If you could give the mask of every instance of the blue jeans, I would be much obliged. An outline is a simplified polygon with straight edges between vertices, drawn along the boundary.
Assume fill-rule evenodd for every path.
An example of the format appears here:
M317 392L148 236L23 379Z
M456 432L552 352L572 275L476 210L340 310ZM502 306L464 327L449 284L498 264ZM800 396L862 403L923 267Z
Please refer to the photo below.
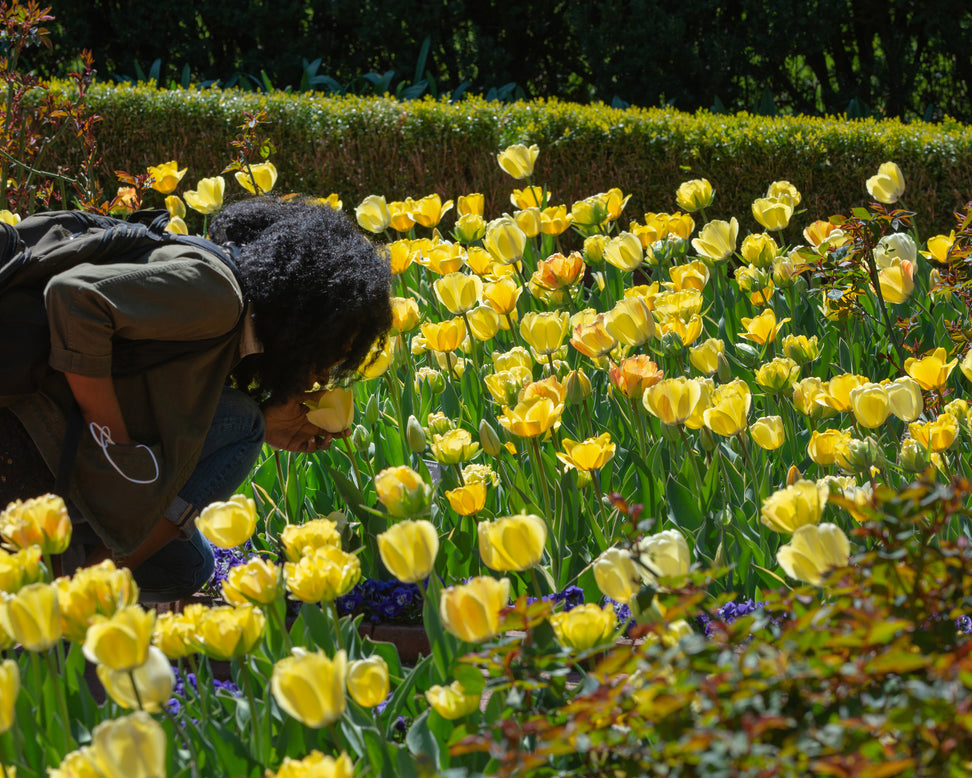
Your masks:
M262 447L265 432L263 415L255 401L239 390L224 388L196 467L174 502L166 512L166 518L183 527L188 537L178 538L160 549L133 572L141 591L140 600L145 603L166 602L182 599L195 593L212 578L215 564L214 553L209 543L193 525L195 518L211 502L228 500L248 475Z

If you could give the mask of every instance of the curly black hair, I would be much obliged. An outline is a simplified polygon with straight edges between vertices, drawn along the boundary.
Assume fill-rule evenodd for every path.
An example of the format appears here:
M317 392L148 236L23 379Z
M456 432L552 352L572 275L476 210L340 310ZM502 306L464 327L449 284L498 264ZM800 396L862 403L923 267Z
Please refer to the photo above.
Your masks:
M361 234L343 212L304 200L283 201L269 196L242 200L225 207L210 223L210 238L219 243L235 242L241 249L239 263L246 297L253 305L255 330L265 352L245 358L232 374L238 386L257 398L282 400L304 391L328 370L332 381L348 379L365 363L374 344L382 341L393 324L390 299L391 277L389 260Z

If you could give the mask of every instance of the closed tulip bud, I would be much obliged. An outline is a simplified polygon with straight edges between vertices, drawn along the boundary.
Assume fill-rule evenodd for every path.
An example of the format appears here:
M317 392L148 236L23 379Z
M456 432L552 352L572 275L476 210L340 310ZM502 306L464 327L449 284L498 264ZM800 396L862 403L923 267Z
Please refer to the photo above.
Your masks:
M318 729L331 724L340 719L346 708L347 655L344 650L337 651L333 659L326 656L323 651L311 652L295 648L293 654L277 662L271 674L270 689L278 705L286 713L308 727Z
M779 252L779 248L773 237L766 233L748 234L740 246L740 253L745 261L759 268L769 268Z
M8 731L13 725L15 718L15 706L20 688L20 678L19 667L13 659L5 659L0 664L0 735Z
M437 279L433 284L436 295L442 304L454 315L466 313L477 306L482 295L483 285L482 281L477 275L470 275L460 272L454 272Z
M706 224L699 233L699 237L691 241L693 247L703 261L709 264L723 261L729 258L735 250L738 233L738 222L734 216L729 222L722 220L715 220Z
M794 205L791 199L785 196L777 198L772 197L760 198L754 201L751 209L755 219L767 230L780 231L788 225L794 211Z
M826 486L807 480L799 480L764 499L761 510L761 522L774 531L784 533L792 533L800 526L819 523L828 499L829 491Z
M235 172L235 179L243 188L251 194L260 195L265 194L271 191L276 182L278 174L275 165L268 161L252 165L248 165L242 170Z
M242 495L234 495L228 502L213 502L201 512L196 521L197 528L208 541L221 548L234 548L246 542L255 532L257 517L255 501Z
M491 340L499 331L501 327L501 320L499 315L490 305L478 305L466 315L470 334L477 340L483 342Z
M706 208L713 202L714 194L711 184L707 179L697 179L684 182L679 186L676 192L676 201L679 207L685 211L693 213Z
M567 405L581 405L590 395L592 390L591 381L583 370L577 369L569 372L564 382L565 392L565 400Z
M717 370L718 366L717 359L719 354L723 354L725 349L724 342L720 339L714 338L710 338L700 344L689 349L689 361L699 372L708 375L713 375Z
M149 713L158 713L171 697L175 679L174 673L169 660L163 652L155 646L149 646L146 662L131 670L117 670L103 664L97 665L97 676L110 698L123 708L144 710Z
M784 356L791 358L799 365L803 365L813 361L819 356L819 349L817 336L808 337L803 335L785 335L782 340L782 347Z
M790 577L818 587L823 577L829 570L846 566L849 560L850 550L849 540L841 529L835 525L828 524L809 525L798 528L790 541L779 549L776 556L779 564Z
M547 533L546 523L538 516L524 513L519 515L502 517L493 521L485 521L478 524L479 552L484 564L491 569L501 572L527 570L539 564L543 554Z
M378 548L383 564L397 579L405 583L414 583L425 579L432 573L439 546L438 534L434 526L428 520L406 520L393 525L387 530L377 536Z
M764 416L754 421L749 428L750 435L756 444L765 450L777 450L785 440L784 425L780 416Z
M361 562L355 554L345 552L338 547L327 545L318 548L300 558L297 562L284 564L284 576L287 589L294 598L303 602L331 602L347 593L361 578Z
M390 226L391 216L384 196L376 195L369 195L356 207L355 214L358 225L369 232L377 234L383 232Z
M623 271L630 272L641 266L644 261L645 255L644 248L637 236L629 232L623 232L608 241L604 249L604 257L606 261Z
M167 737L164 730L147 712L139 711L125 717L107 720L96 726L92 732L93 762L97 765L103 778L160 778L166 775L166 755Z
M0 515L0 537L16 549L25 549L33 545L39 546L43 554L60 554L68 547L72 532L72 526L63 498L52 494L47 494L40 497L22 501L18 500L11 503Z
M583 252L587 262L595 264L602 264L605 260L605 253L607 244L610 239L608 236L601 234L586 237L583 247Z
M411 450L417 454L421 454L425 449L427 444L425 432L415 416L410 414L406 428L406 439Z
M953 369L958 363L957 358L947 362L946 350L942 347L938 347L931 354L921 358L912 357L905 360L904 369L924 390L940 390L946 383Z
M454 229L455 239L461 243L466 244L472 243L481 239L485 236L486 230L486 223L482 216L477 214L466 214L459 217L456 221Z
M378 498L391 515L401 518L406 518L421 513L427 506L431 497L432 489L413 468L404 465L382 469L375 478L374 482Z
M794 382L799 379L800 367L795 361L787 357L778 357L760 366L755 373L755 381L769 393L775 394L785 390L790 390Z
M905 186L903 175L898 165L892 162L885 162L880 165L877 174L867 179L866 188L869 194L877 201L888 205L896 202L904 192Z
M225 179L221 176L201 179L197 184L197 190L189 190L184 193L184 200L189 207L202 214L207 215L219 210L223 203L225 188Z
M508 265L520 260L525 249L527 235L524 232L511 217L503 216L488 223L484 240L484 246L497 262Z
M801 472L795 465L791 465L787 472L786 485L789 486L793 486L797 481L804 480Z
M899 452L898 461L899 465L905 470L909 472L916 473L923 472L929 467L931 459L931 452L925 447L912 438L905 438L902 442Z
M612 642L617 628L617 617L612 606L608 604L601 606L588 602L570 610L554 614L550 618L550 622L559 643L577 651L586 651L597 646Z
M233 566L227 573L227 577L222 586L223 597L230 605L241 605L247 602L257 605L269 605L276 601L283 588L282 572L280 567L264 557L253 557L245 563Z
M413 330L418 326L421 316L417 301L412 298L393 297L390 299L392 307L392 328L394 332L401 333L407 333Z
M379 655L375 654L368 658L351 662L348 668L347 683L348 693L357 704L365 708L372 708L383 702L387 698L390 689L389 670L386 661Z
M62 636L62 625L55 586L39 582L24 586L14 594L6 595L0 602L0 630L22 645L25 650L33 652L45 651L53 646Z
M497 156L497 160L501 169L515 179L519 180L530 177L533 173L536 160L539 154L539 146L535 144L528 147L523 144L514 144L501 151Z
M118 609L111 617L96 622L88 628L83 647L84 655L89 661L105 665L115 671L130 671L142 664L147 660L149 646L151 642L156 615L154 610L146 610L137 604Z
M484 509L487 492L487 488L485 482L473 482L444 493L452 509L461 516L473 515Z
M447 686L433 685L425 693L426 700L432 709L440 716L448 720L456 720L479 710L481 699L480 693L468 693L458 680Z
M636 567L632 553L613 546L604 552L594 561L593 570L596 582L599 588L604 595L620 603L627 604L640 589L642 585L642 576Z
M614 457L616 446L611 440L610 433L604 433L599 436L579 442L566 438L562 441L564 452L557 452L556 456L568 468L575 468L580 471L600 470Z
M506 578L498 579L481 576L472 578L468 583L449 587L442 591L440 602L440 616L444 627L452 634L461 640L472 643L479 643L498 634L500 627L500 613L509 603L510 580Z
M482 419L479 426L479 438L482 449L488 456L494 457L499 455L502 450L502 445L495 430L486 419Z
M365 424L372 428L380 419L380 410L378 402L377 395L371 394L365 407L364 414L364 418Z
M684 536L677 530L671 529L641 538L637 543L635 551L639 564L643 569L641 573L643 580L657 587L659 579L677 579L683 577L689 573L691 562L691 554Z
M852 438L848 443L848 448L845 460L847 470L857 473L869 474L872 467L876 466L881 458L881 451L875 438L869 437L863 440Z
M875 428L884 424L890 412L890 398L884 386L876 383L866 383L851 390L849 395L851 407L856 420L863 428Z

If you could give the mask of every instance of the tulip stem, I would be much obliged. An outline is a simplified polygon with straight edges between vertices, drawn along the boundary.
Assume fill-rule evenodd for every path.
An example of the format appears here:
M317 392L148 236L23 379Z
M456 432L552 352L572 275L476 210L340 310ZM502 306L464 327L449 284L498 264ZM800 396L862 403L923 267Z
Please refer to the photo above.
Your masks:
M636 420L635 428L638 442L639 452L643 461L646 459L646 434L644 426L644 420L639 409L640 398L633 397L631 400L632 412Z
M362 482L354 451L351 443L349 437L343 437L343 441L354 472L355 482L356 487L360 490L362 487Z
M697 483L696 488L701 490L703 484L703 480L699 468L696 453L694 447L690 443L688 439L683 426L680 424L677 425L686 453L690 460L691 464Z
M70 720L64 686L60 681L62 674L61 669L64 664L62 652L62 645L59 640L55 647L45 653L51 680L54 686L56 703L58 708L58 713L61 718L61 737L64 749L60 756L64 756L71 750L70 729ZM59 661L55 661L54 651L57 651Z
M541 483L544 503L545 520L553 525L555 530L552 534L556 539L557 548L552 556L554 579L559 582L562 543L560 522L551 514L549 490L546 474L544 470L537 437L532 437L531 441L532 445L530 449L535 470L538 472Z
M250 710L250 727L257 753L255 755L258 762L262 765L266 763L266 757L263 739L261 730L258 726L257 719L257 706L247 657L243 656L239 662L240 672L242 679Z
M195 744L178 720L164 704L161 709L166 717L168 718L176 732L185 744L190 754L189 763L192 778L198 778L198 755L196 749Z
M343 650L343 638L341 628L340 617L338 613L336 602L332 600L328 602L328 610L334 622L335 628L335 637L337 650Z
M599 526L595 520L592 524L599 547L599 552L605 551L608 546L608 541L604 533L608 526L608 518L605 507L603 491L600 482L601 470L593 470L591 473L593 483L599 508L600 516L604 529ZM611 535L613 539L614 531L612 526Z

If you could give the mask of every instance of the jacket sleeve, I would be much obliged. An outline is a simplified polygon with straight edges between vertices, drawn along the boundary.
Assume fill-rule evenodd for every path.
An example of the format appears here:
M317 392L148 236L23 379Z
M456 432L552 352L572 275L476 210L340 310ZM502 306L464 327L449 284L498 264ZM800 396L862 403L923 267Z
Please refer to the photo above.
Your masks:
M45 300L51 333L50 366L60 371L95 377L111 376L112 338L116 336L132 340L199 340L223 335L235 326L243 308L242 294L231 272L214 259L204 258L193 248L179 247L174 253L172 249L155 250L145 263L121 263L106 265L83 264L52 277L45 290Z

